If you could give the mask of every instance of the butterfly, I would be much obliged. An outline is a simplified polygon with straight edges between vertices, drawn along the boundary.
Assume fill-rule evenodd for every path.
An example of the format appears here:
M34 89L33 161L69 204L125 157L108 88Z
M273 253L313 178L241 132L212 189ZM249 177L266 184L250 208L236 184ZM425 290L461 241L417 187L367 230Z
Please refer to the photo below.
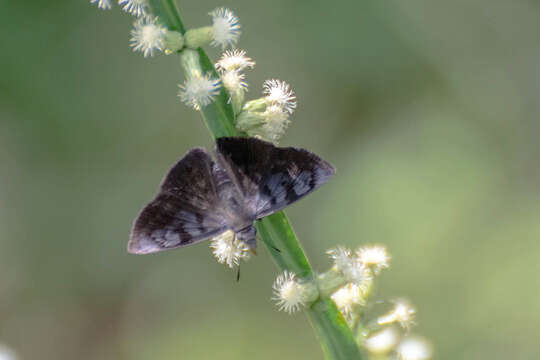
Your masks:
M209 239L231 229L238 240L242 241L252 250L256 250L256 230L254 226L255 221L280 210L310 193L328 181L335 174L335 169L327 162L307 150L290 147L282 148L265 141L248 137L223 137L216 140L215 161L204 148L196 148L190 151L170 169L162 182L158 193L154 200L145 206L134 221L128 246L128 252L136 254L146 254L181 247Z

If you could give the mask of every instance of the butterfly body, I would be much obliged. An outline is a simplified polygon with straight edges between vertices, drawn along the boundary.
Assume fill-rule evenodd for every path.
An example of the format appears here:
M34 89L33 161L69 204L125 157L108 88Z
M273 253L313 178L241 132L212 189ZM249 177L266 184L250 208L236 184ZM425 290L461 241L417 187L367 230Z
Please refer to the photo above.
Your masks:
M293 148L279 148L270 143L253 138L217 138L216 161L203 149L197 148L192 150L173 166L162 182L160 191L154 200L145 207L134 222L128 247L129 252L139 254L151 253L183 246L209 239L231 229L238 239L244 242L254 251L256 244L256 230L253 225L256 220L280 210L311 192L327 181L334 173L334 168L328 163L306 150Z

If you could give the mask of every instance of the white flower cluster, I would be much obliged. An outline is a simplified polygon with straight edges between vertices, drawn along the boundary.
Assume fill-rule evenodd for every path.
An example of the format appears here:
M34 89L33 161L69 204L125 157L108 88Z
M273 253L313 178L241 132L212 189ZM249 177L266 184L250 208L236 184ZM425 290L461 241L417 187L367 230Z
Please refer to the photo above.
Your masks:
M366 302L364 289L355 283L348 283L337 290L331 297L334 302L342 314L348 319L352 319L354 313L354 309L355 305L365 305Z
M131 32L130 45L134 51L143 53L144 57L153 56L158 52L164 52L167 54L181 50L184 46L184 38L181 33L174 31L170 31L160 23L159 19L150 12L148 0L118 0L118 3L125 12L137 18L134 22ZM111 0L90 0L90 4L95 4L101 9L110 9L112 6Z
M264 97L247 102L243 107L242 111L237 118L237 127L251 136L255 136L270 141L277 143L284 134L290 123L289 117L297 106L296 98L288 83L275 79L264 81L263 88Z
M250 256L249 247L243 242L237 239L233 231L227 231L212 239L210 246L212 248L214 256L215 256L219 263L225 264L231 268L238 266L241 260L247 260Z
M221 79L221 83L229 93L229 100L237 117L236 125L238 129L245 132L250 136L258 137L269 141L276 142L282 137L290 122L289 117L296 107L296 97L289 84L275 79L267 80L263 85L263 97L244 103L244 98L248 88L244 71L255 67L255 62L247 56L245 50L233 49L224 52L215 67ZM184 89L189 89L184 84Z
M368 352L376 357L386 358L386 354L394 353L394 357L404 360L428 360L431 356L431 347L425 340L418 338L409 338L401 339L402 335L395 324L399 325L406 333L415 323L416 310L408 301L401 299L393 302L393 307L385 314L376 318L374 322L378 328L376 332L371 333L369 329L358 325L359 317L356 309L361 308L361 313L365 312L365 307L373 285L374 277L384 269L389 268L390 257L386 248L379 245L369 245L358 248L355 252L343 247L337 247L327 252L333 260L333 266L332 271L343 276L344 285L340 287L332 294L331 298L352 328L361 328L363 332L359 336L362 345Z
M184 103L198 110L212 103L223 86L226 90L235 115L237 128L249 135L277 143L284 134L290 123L289 118L297 106L295 94L287 83L276 79L266 80L263 85L263 97L246 103L244 98L248 88L244 71L248 69L253 69L255 62L247 56L244 50L233 49L224 52L221 58L215 65L219 79L211 72L205 74L200 71L188 75L186 80L180 87L179 96ZM218 8L209 12L213 25L189 30L185 34L167 29L158 17L154 16L147 0L118 0L118 4L126 12L137 18L131 31L130 45L134 51L142 53L144 57L151 57L160 52L169 54L187 49L196 49L209 44L223 49L236 46L241 34L241 25L238 18L229 8ZM112 0L89 0L102 9L111 9Z
M247 69L253 69L255 62L250 58L246 56L246 52L243 50L234 49L223 53L222 56L215 66L221 77L224 86L227 90L230 96L229 102L232 102L235 113L239 112L244 100L244 95L248 88L243 71Z
M353 322L355 318L354 310L356 306L364 306L371 289L373 281L373 277L375 273L371 268L384 268L389 266L388 263L389 256L381 257L377 263L372 263L373 259L366 263L367 259L361 256L368 248L359 248L354 255L350 249L338 247L328 251L329 256L333 259L334 264L333 269L342 275L346 284L337 290L332 297L338 308L349 321ZM378 252L386 253L386 248L377 245Z
M348 282L354 283L366 290L371 286L373 276L379 274L382 269L389 267L389 262L390 258L385 247L375 245L367 247L361 247L353 254L350 249L339 247L332 249L327 252L334 261L334 268L343 274Z

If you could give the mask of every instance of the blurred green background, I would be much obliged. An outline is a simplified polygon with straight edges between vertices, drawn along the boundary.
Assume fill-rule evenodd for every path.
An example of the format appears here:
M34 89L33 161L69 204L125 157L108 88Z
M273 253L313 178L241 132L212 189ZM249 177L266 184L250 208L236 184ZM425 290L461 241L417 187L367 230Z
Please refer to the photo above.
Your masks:
M339 243L352 247L373 242L387 245L393 257L391 269L380 276L377 300L406 296L418 307L418 326L412 331L426 335L433 343L437 359L531 359L540 357L538 338L540 323L540 210L539 181L540 3L532 0L434 1L430 0L242 1L221 2L201 0L180 2L183 19L188 28L209 24L208 11L226 4L239 15L244 31L239 44L258 64L248 75L251 98L258 97L263 80L275 77L291 82L300 104L282 144L307 147L337 165L337 177L315 194L291 207L287 212L315 268L322 271L330 265L324 250ZM215 262L206 243L149 257L128 255L125 250L131 223L141 207L153 197L165 170L192 146L213 146L199 115L179 102L176 94L182 75L177 56L158 56L148 60L128 49L131 18L115 6L112 11L100 11L86 1L4 1L0 2L1 41L0 82L0 342L14 349L21 359L322 359L320 348L304 316L277 313L269 297L276 270L265 250L242 267L242 280L236 284L234 272ZM208 49L214 60L220 55L216 49Z

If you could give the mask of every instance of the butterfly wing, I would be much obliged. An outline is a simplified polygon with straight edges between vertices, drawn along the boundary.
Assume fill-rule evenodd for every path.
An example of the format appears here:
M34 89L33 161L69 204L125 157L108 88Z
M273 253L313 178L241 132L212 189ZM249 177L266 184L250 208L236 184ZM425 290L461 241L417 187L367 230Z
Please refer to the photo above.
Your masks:
M232 137L217 138L217 149L218 159L222 166L227 169L242 191L247 203L255 217L258 219L280 210L307 195L329 180L335 174L335 169L327 162L307 150L290 147L284 148L277 147L270 143L254 138Z
M134 222L128 246L128 252L138 254L146 254L192 244L212 237L226 230L219 211L220 205L214 181L215 164L207 152L203 149L198 148L191 151L171 168L161 184L160 191L154 200L149 203L141 212Z

